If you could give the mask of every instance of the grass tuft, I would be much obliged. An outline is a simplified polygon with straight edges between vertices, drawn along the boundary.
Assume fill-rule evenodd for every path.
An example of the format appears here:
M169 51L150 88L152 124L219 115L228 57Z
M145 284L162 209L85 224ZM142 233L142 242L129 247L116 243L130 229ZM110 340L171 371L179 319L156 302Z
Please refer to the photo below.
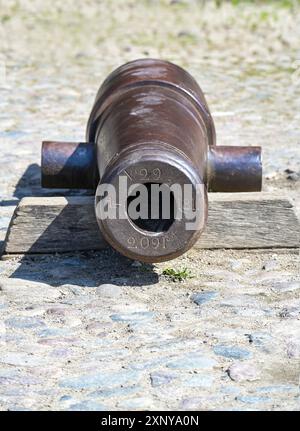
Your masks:
M163 270L162 275L164 276L171 281L175 282L180 281L180 282L185 280L188 279L193 278L192 274L191 273L187 268L183 268L182 270L176 270L172 268L167 268Z

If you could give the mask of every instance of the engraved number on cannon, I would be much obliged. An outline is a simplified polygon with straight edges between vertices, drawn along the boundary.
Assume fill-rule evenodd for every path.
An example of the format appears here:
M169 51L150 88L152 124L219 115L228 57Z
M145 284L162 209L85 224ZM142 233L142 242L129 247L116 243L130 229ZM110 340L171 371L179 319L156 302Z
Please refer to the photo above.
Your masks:
M150 238L146 236L143 236L139 238L136 238L132 236L131 236L127 239L128 247L131 248L135 248L148 249L150 248L155 249L164 248L164 249L168 248L167 241L168 243L169 239L170 238L164 237L157 238L159 237Z
M161 177L161 172L160 168L149 169L145 168L140 168L134 170L130 172L131 176L137 180L142 181L158 181Z

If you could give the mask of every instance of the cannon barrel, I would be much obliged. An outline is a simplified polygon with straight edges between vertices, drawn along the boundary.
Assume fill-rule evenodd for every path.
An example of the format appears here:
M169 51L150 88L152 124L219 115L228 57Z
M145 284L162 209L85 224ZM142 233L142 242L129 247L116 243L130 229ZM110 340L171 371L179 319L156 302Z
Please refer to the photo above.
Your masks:
M147 262L163 261L179 256L190 248L200 236L205 227L207 218L207 192L237 192L260 191L262 179L261 147L216 146L215 127L203 93L197 83L189 73L172 63L160 60L142 59L125 64L110 74L99 89L87 124L86 143L76 143L45 141L42 148L42 187L58 188L82 188L96 190L95 211L99 227L106 240L116 249L128 257Z

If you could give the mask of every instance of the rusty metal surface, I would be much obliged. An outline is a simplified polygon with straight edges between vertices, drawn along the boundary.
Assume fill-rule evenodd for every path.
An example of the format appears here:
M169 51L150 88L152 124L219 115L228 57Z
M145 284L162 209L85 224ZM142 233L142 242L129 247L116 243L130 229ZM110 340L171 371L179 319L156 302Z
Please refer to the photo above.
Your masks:
M207 130L209 145L215 145L216 137L214 124L206 101L203 92L193 77L186 71L180 67L167 61L152 59L141 59L126 63L118 68L110 74L101 86L97 94L90 116L87 127L86 138L88 142L94 142L98 121L105 109L131 88L141 87L145 90L148 85L154 87L164 87L175 90L179 93L184 94L198 109Z
M94 143L62 142L44 141L42 144L42 158L41 162L42 174L42 187L48 188L95 189L99 180L99 176L96 159L96 149Z
M247 192L260 191L262 186L262 172L261 147L223 146L215 146L209 148L208 175L208 191L215 192Z
M118 189L119 178L125 176L129 186L138 183L149 185L154 183L167 184L168 186L190 184L194 192L201 184L200 204L197 208L200 220L194 230L186 230L186 217L179 220L151 220L151 216L146 219L134 221L129 217L122 219L103 219L98 216L98 224L105 238L114 248L131 258L149 262L168 260L182 254L194 244L205 227L207 216L207 191L257 191L261 189L261 168L260 147L219 147L215 145L215 127L204 96L196 81L183 69L171 63L160 60L143 59L131 62L120 67L110 74L98 91L87 125L86 138L89 144L43 143L42 175L44 187L61 187L96 188L96 179L100 178L100 184L112 184ZM121 207L118 192L113 205ZM95 205L99 204L99 198L96 194Z

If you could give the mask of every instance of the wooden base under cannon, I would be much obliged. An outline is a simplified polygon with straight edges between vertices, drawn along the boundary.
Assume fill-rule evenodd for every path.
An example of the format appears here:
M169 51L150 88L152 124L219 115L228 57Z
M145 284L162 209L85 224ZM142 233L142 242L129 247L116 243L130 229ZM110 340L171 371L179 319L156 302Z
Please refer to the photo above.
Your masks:
M221 248L243 249L284 248L298 248L300 244L300 224L297 218L292 204L289 199L281 196L263 192L264 193L239 193L231 194L215 193L209 194L209 214L207 228L194 248L214 249ZM21 254L67 252L89 250L98 250L108 247L99 230L94 213L94 197L90 196L80 197L28 197L21 200L14 213L6 237L4 249L4 254Z

